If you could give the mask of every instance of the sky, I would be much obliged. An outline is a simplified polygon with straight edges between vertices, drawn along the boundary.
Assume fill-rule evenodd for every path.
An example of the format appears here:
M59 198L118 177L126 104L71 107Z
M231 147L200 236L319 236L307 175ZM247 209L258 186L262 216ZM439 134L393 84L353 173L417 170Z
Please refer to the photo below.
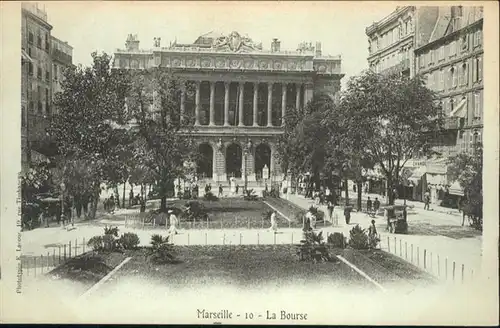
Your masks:
M161 46L168 46L169 42L176 40L182 43L192 43L200 35L212 31L228 34L233 30L248 36L256 42L262 42L264 48L269 49L272 38L278 38L281 42L281 50L294 50L301 41L322 42L323 54L341 55L343 71L346 75L341 82L344 86L349 76L355 75L367 68L368 43L364 28L384 17L396 8L397 3L329 2L284 2L280 1L270 2L152 2L143 1L127 2L123 1L103 2L45 2L39 6L45 6L49 23L54 27L51 34L73 46L73 64L91 65L91 52L96 51L112 54L117 48L124 48L126 38L129 33L136 34L141 42L139 47L148 49L153 47L153 37L161 37Z

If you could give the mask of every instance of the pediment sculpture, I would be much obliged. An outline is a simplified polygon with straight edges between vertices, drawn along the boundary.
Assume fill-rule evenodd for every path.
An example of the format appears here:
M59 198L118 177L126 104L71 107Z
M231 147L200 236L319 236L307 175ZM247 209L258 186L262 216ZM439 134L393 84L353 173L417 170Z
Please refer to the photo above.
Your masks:
M214 40L212 47L217 50L224 51L242 52L246 52L258 50L262 50L262 43L255 44L250 38L245 36L241 36L238 32L232 31L229 35L225 36L221 36Z

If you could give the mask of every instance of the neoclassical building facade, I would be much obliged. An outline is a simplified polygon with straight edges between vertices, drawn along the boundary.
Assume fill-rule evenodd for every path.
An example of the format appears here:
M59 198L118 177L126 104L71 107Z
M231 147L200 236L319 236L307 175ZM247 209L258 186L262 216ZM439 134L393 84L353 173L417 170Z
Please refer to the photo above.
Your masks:
M113 67L121 69L144 69L156 67L170 69L182 81L195 84L195 92L191 94L182 89L179 113L192 113L195 118L195 132L201 159L197 166L198 178L221 184L231 178L257 182L265 179L279 181L284 177L276 155L278 147L277 139L284 131L284 117L288 108L305 106L312 98L314 92L325 92L335 97L340 88L340 81L343 76L340 56L323 56L320 43L301 43L296 51L281 51L279 39L272 39L270 50L264 50L262 45L235 31L227 35L211 33L200 36L193 44L172 43L167 47L161 47L159 38L155 38L153 48L149 50L140 49L137 36L128 35L125 49L115 50Z

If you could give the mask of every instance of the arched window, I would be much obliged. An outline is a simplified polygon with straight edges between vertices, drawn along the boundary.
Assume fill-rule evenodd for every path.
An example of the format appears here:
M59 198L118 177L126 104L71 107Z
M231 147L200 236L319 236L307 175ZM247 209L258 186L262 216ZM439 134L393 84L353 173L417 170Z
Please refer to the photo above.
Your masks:
M461 66L461 71L459 75L459 85L467 85L468 79L468 75L467 64L464 62Z
M456 87L457 85L457 72L455 68L456 67L451 67L450 71L451 77L452 82L451 87Z

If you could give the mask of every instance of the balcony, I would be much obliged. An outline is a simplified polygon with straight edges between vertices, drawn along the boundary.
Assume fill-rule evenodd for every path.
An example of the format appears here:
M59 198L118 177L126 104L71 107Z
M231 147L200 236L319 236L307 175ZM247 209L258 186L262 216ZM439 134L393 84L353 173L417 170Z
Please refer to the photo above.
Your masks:
M52 52L52 59L60 62L68 66L72 65L72 56L69 55L57 49L53 49Z

